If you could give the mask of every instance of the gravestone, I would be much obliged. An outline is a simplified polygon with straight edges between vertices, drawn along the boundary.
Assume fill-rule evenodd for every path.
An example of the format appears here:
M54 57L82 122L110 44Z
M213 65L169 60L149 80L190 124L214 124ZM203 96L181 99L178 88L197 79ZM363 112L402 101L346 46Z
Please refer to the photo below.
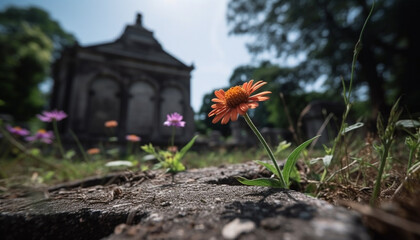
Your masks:
M317 100L318 101L313 101L307 105L301 114L302 118L302 125L301 127L305 135L306 139L311 138L319 134L321 134L317 141L317 147L328 143L334 139L338 132L338 128L337 123L340 123L342 115L346 107L342 104L334 102Z
M61 131L64 136L70 138L69 131L74 131L83 142L95 142L108 137L109 132L104 126L105 121L116 120L118 125L114 132L121 140L125 140L125 135L135 134L141 137L144 142L151 142L159 144L166 144L171 132L170 128L163 126L167 114L177 112L183 115L186 122L186 127L177 131L175 139L176 143L185 143L193 137L194 129L193 111L190 105L190 82L193 66L188 66L166 52L155 38L153 32L143 27L142 16L138 14L135 23L127 26L121 36L116 41L89 46L82 46L76 45L63 51L61 57L55 62L53 75L54 83L51 108L62 110L68 113L68 118L63 121Z

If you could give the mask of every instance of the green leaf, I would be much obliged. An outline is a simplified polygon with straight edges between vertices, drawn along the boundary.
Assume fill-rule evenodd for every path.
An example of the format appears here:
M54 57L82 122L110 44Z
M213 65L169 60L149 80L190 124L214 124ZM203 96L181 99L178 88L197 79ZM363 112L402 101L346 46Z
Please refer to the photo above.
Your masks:
M152 144L147 144L142 146L141 145L141 149L147 153L152 154L156 153L155 152L154 148Z
M255 162L263 166L268 169L268 170L274 174L279 178L280 178L280 176L275 167L275 166L272 165L268 163L263 162L259 160L256 160Z
M284 150L291 146L291 143L287 143L287 141L284 141L280 142L275 152L275 154L278 154Z
M32 148L31 150L30 148L30 153L34 156L40 156L41 154L41 150L37 148Z
M65 153L65 158L68 159L72 159L76 154L77 153L73 150L70 150Z
M195 141L198 136L197 134L196 136L195 136L181 149L179 153L177 153L178 156L177 157L179 160L183 158L183 157L187 152L193 145Z
M396 122L396 126L398 127L411 128L415 128L420 127L420 122L416 120L406 119L404 120L400 120Z
M282 188L280 181L276 179L262 178L254 179L250 180L243 177L236 177L237 180L241 183L245 185L255 186L272 187L278 188Z
M161 162L157 162L159 163L154 164L152 168L152 170L156 170L162 168L163 168L163 163Z
M295 182L300 183L301 178L300 175L299 171L297 169L295 165L292 169L291 173L290 178L294 180Z
M310 160L309 163L311 165L312 165L324 159L322 158L318 157L320 158L315 158Z
M289 180L293 166L295 166L297 160L301 152L314 140L319 137L319 135L314 137L313 138L306 141L300 145L295 149L293 151L288 157L284 166L283 171L282 171L286 186L286 187L289 186L290 182Z
M168 173L169 172L175 173L178 172L185 171L185 166L180 162L174 162L169 169Z
M345 128L342 133L342 135L343 135L348 132L352 131L361 127L365 125L361 122L358 122L354 124Z

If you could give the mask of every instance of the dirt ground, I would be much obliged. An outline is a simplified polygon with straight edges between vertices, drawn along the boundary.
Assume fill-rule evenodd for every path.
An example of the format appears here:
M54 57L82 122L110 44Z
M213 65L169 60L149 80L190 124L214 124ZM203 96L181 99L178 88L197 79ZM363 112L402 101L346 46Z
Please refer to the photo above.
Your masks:
M232 165L199 169L192 169L172 176L161 171L134 173L129 172L117 173L100 178L93 178L39 189L18 189L0 195L0 236L4 239L163 239L327 239L371 239L372 235L362 222L361 214L291 190L244 186L236 182L235 175L250 178L267 177L267 172L254 163Z

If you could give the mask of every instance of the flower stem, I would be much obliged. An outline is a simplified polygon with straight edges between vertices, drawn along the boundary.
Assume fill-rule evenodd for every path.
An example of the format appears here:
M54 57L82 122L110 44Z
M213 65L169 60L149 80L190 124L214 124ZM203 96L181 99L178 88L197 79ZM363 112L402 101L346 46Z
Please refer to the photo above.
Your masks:
M79 149L79 150L83 156L84 161L86 161L86 163L89 159L87 155L86 156L86 151L85 151L76 134L71 130L69 130L69 131L76 143Z
M169 146L174 146L174 142L175 134L176 129L175 126L172 126L172 130L171 141L171 145Z
M279 179L283 187L287 188L282 172L281 172L274 155L272 151L265 140L252 121L247 113L246 112L243 116L249 126L264 147L269 156L273 163L278 173Z
M376 204L377 200L378 197L380 193L381 183L383 172L386 164L386 160L387 160L390 147L390 143L388 146L385 142L384 146L384 150L382 153L379 171L376 179L374 188L372 196L370 200L370 205L373 206Z
M54 119L52 120L54 132L57 140L58 146L59 149L63 159L65 156L64 150L62 145L58 130L57 123L58 122Z

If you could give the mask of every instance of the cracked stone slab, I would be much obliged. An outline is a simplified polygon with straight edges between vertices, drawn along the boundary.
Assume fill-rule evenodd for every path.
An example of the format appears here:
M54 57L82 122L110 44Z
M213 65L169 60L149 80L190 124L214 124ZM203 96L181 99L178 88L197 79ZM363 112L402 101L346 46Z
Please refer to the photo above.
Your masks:
M154 178L123 182L105 186L99 185L86 188L58 189L46 194L34 193L25 197L6 199L0 199L0 236L7 236L1 239L156 239L294 239L351 240L356 239L364 240L370 238L358 214L341 207L337 207L325 202L295 191L240 185L234 181L234 176L260 176L265 174L257 165L250 163L218 167L195 169L180 173L175 176L175 182L171 182L171 177L155 171Z

